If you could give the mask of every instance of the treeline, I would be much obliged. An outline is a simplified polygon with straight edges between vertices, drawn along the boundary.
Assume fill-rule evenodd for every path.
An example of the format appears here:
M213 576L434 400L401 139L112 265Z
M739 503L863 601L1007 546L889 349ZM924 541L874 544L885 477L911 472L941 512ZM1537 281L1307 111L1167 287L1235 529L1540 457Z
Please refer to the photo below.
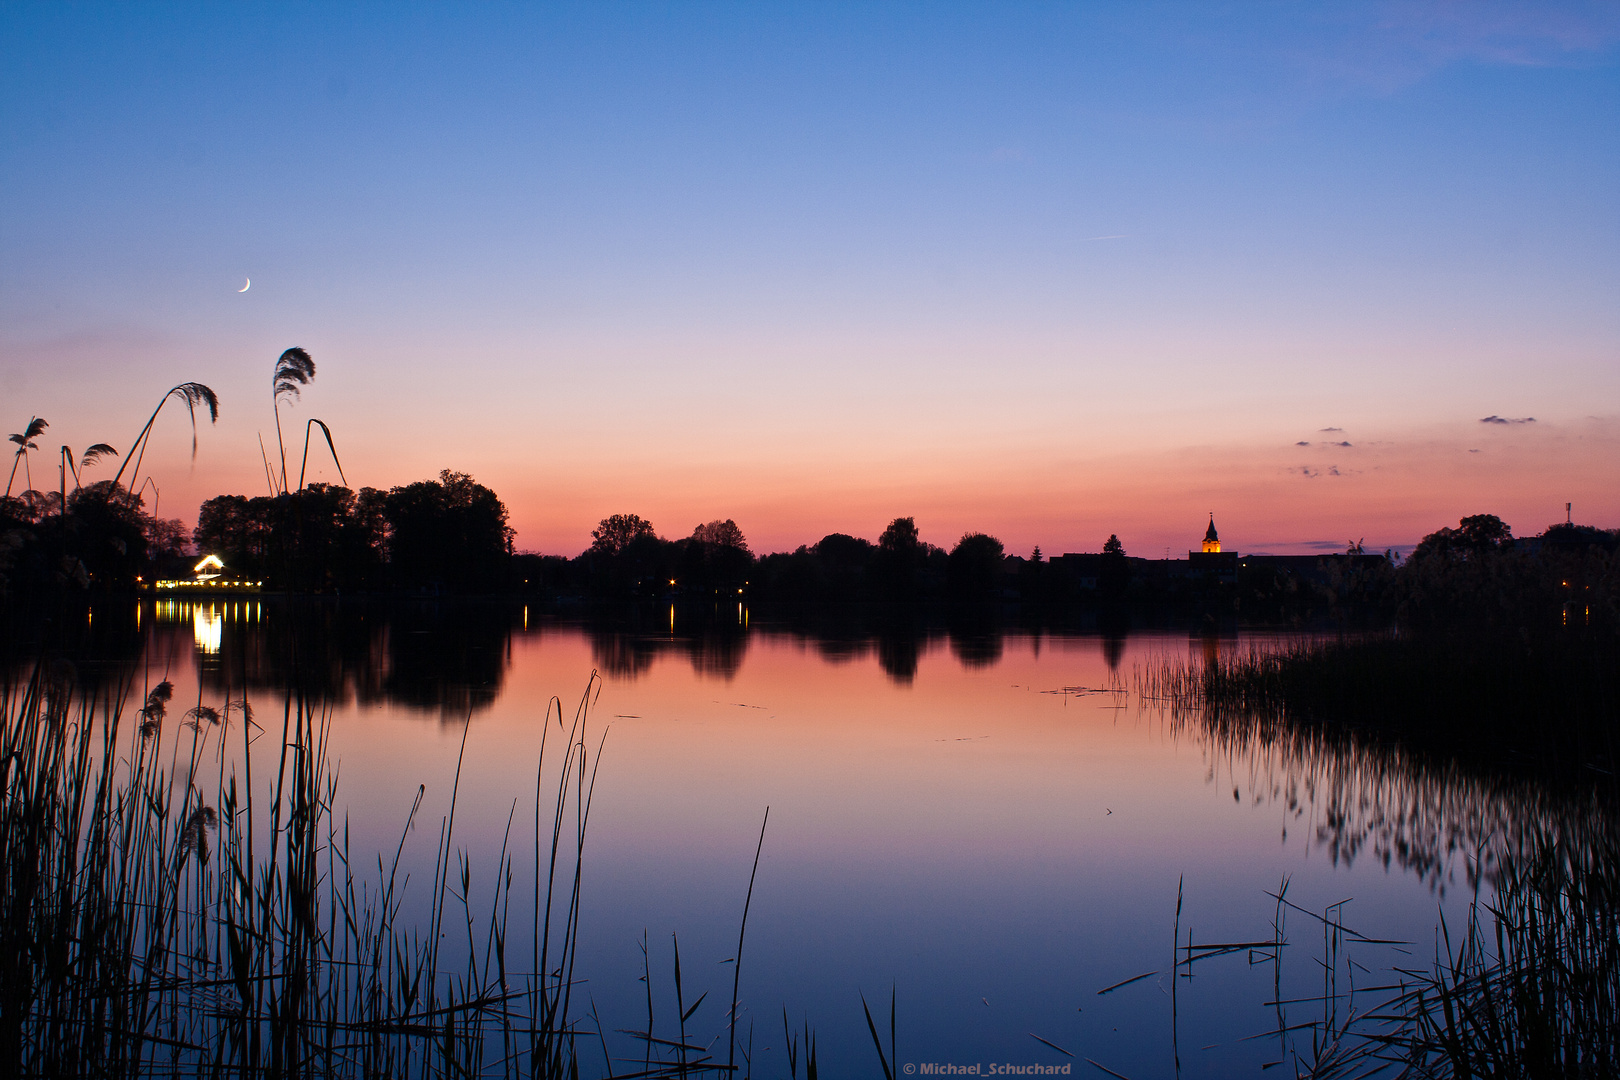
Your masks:
M0 501L0 596L24 602L64 593L125 593L161 577L189 578L198 552L220 555L231 578L263 581L266 589L303 593L372 592L494 593L512 587L512 538L506 508L497 495L465 474L445 470L438 478L384 490L317 484L270 497L218 496L201 505L196 530L189 534L179 519L160 520L146 513L141 495L111 481L88 485L61 497L32 491Z
M1009 555L997 537L969 531L948 550L921 540L914 518L897 516L875 540L835 532L790 552L756 555L734 520L712 520L680 538L666 538L638 514L618 514L600 521L586 550L574 558L514 552L506 507L495 493L463 473L446 470L438 478L384 490L316 484L272 496L221 495L203 503L193 535L179 522L146 514L140 494L109 480L60 494L33 491L0 500L0 594L16 597L59 592L126 592L158 576L188 576L196 554L218 554L231 576L263 581L267 590L301 593L514 594L543 599L818 601L989 601L1055 604L1193 603L1212 613L1256 617L1356 613L1413 626L1616 622L1620 532L1560 523L1531 538L1518 538L1494 515L1476 515L1427 535L1404 563L1351 546L1346 553L1316 557L1253 557L1215 565L1134 558L1110 535L1100 553L1045 559L1037 547L1028 557Z
M1593 627L1611 634L1620 628L1620 531L1563 523L1552 525L1537 537L1514 539L1508 526L1495 516L1486 514L1463 518L1457 528L1443 528L1427 536L1375 596L1404 625L1417 629L1464 627L1500 631L1519 636L1575 627Z
M507 509L497 495L464 473L444 470L438 478L386 490L367 487L355 492L341 486L317 484L273 497L218 496L202 504L193 538L197 551L218 554L232 574L264 580L269 587L296 592L387 591L477 593L504 591L510 584L513 531L509 528Z
M1007 554L1001 541L984 533L967 533L948 550L920 540L914 518L895 518L875 541L836 532L790 552L754 556L733 521L710 522L683 539L665 539L637 515L615 515L598 524L591 547L577 557L517 555L513 586L531 593L624 598L722 597L742 595L765 602L949 600L1116 604L1185 602L1237 616L1357 614L1416 626L1460 623L1494 625L1613 620L1620 609L1620 531L1565 524L1550 526L1538 536L1517 539L1500 519L1486 513L1428 534L1405 561L1347 544L1347 552L1320 556L1252 557L1202 570L1198 563L1131 558L1113 535L1097 554L1044 559L1037 547L1028 557Z
M158 519L146 512L142 497L113 481L100 481L65 493L28 490L20 496L0 498L0 597L24 601L64 592L127 592L162 563L183 555L188 545L188 533L180 519Z
M576 558L519 554L515 560L519 587L531 592L627 599L699 598L792 601L907 601L953 597L984 599L1004 595L1010 565L1000 541L981 533L968 533L949 551L921 540L913 517L895 518L875 541L836 532L792 552L755 556L735 521L718 520L697 526L690 536L671 540L659 536L650 522L632 513L604 518L593 532L593 544Z

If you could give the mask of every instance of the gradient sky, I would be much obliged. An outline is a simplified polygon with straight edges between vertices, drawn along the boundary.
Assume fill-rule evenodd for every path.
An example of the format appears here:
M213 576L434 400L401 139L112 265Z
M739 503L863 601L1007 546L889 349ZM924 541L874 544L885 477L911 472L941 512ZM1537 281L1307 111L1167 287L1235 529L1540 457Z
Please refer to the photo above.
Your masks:
M113 5L10 2L0 12L0 430L48 419L45 446L129 443L166 387L191 379L213 386L223 406L192 464L184 411L164 412L148 460L165 516L190 519L208 495L266 491L258 437L275 446L269 375L282 348L308 347L319 375L283 420L291 439L310 415L331 424L350 484L389 487L457 468L497 490L509 505L520 548L573 555L606 513L639 512L670 537L712 518L735 518L757 551L787 549L837 530L874 538L892 516L914 514L925 539L947 546L968 529L991 531L1017 552L1098 550L1110 532L1138 556L1186 551L1213 509L1227 545L1249 552L1405 544L1467 513L1497 512L1521 535L1563 518L1620 527L1620 5L1597 4L1071 4ZM56 483L49 454L36 458L36 485Z

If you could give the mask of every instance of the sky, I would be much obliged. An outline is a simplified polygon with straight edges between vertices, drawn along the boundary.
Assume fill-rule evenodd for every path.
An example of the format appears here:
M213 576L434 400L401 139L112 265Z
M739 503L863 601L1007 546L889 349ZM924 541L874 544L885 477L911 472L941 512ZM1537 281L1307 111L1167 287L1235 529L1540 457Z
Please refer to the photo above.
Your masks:
M37 487L56 485L55 448L105 441L125 451L169 386L199 380L219 392L221 416L193 441L184 409L164 408L141 472L149 509L190 522L208 496L268 492L260 439L278 462L270 374L283 348L308 348L318 376L280 415L294 484L308 418L329 424L350 486L393 487L457 469L501 494L523 550L575 555L604 515L637 512L673 538L710 519L734 518L757 552L788 550L835 531L875 538L893 516L914 516L924 539L948 547L967 530L994 533L1014 552L1096 551L1114 533L1134 556L1195 548L1212 511L1229 550L1285 552L1402 546L1469 513L1497 513L1521 536L1564 519L1620 528L1620 7L1612 3L1201 3L120 5L12 2L0 6L0 430L50 421L31 466ZM330 458L311 449L310 479L337 481Z

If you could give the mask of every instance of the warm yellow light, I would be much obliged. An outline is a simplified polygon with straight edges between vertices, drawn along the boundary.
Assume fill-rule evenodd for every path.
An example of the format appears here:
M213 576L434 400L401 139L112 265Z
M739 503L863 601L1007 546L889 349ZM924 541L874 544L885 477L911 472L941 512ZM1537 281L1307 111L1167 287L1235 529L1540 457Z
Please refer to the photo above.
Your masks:
M200 606L194 610L194 642L199 649L206 654L213 655L219 652L222 640L223 618L219 611L211 607L205 611Z

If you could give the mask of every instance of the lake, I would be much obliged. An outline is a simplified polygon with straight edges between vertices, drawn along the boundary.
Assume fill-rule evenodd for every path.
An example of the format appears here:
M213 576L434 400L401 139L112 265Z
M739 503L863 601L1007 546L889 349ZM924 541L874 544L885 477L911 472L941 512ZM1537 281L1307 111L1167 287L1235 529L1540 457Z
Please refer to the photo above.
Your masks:
M618 1072L640 1068L651 990L654 1037L677 1040L673 955L678 941L683 988L688 1043L713 1046L723 1062L738 932L767 808L742 957L738 1030L758 1076L789 1075L783 1027L812 1028L826 1075L882 1075L862 999L887 1045L893 1001L896 1064L928 1076L940 1066L1046 1066L1099 1076L1248 1075L1311 1050L1311 1023L1376 1004L1394 966L1430 966L1441 918L1460 926L1478 888L1489 898L1492 845L1518 843L1580 809L1522 779L1463 769L1368 740L1215 726L1148 693L1154 666L1266 650L1297 635L1259 627L1008 623L983 613L816 612L770 618L741 607L569 617L518 607L286 602L238 599L98 607L90 617L131 630L124 656L102 662L135 666L134 690L172 679L177 706L250 696L259 726L253 754L270 753L289 678L324 695L350 853L361 867L395 851L419 788L424 800L402 855L412 877L406 908L424 919L438 835L456 790L454 845L467 851L474 918L488 918L503 840L531 859L537 759L548 722L556 757L559 712L568 721L591 685L587 743L595 773L585 848L574 1019L602 1036ZM595 1035L579 1051L586 1071L607 1072ZM1337 920L1372 941L1326 930L1329 907ZM1171 967L1190 943L1195 963Z

